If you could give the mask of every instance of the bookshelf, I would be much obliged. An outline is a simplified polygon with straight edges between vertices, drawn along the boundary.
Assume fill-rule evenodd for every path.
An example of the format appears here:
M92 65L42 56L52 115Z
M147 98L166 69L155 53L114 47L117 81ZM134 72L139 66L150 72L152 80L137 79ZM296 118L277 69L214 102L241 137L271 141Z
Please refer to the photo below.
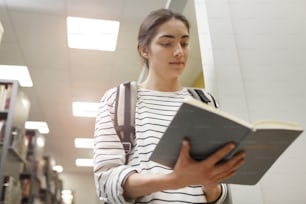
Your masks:
M12 80L0 80L0 160L0 203L6 204L15 203L17 198L18 200L21 195L21 191L19 179L21 172L24 167L25 163L26 154L24 136L24 125L26 120L27 120L30 108L30 103L28 97L24 94L19 86L18 81Z
M38 147L37 142L38 137L43 137L37 130L25 130L24 126L29 114L30 104L28 97L24 94L19 86L18 81L4 80L0 80L0 166L0 204L62 204L61 194L63 187L63 183L57 172L52 170L51 157L45 156L43 147Z
M38 147L37 142L38 138L43 136L36 130L26 130L25 136L26 144L26 159L24 167L22 172L20 175L21 187L22 191L21 204L61 204L62 202L61 194L63 187L62 181L59 177L58 173L52 170L52 166L51 157L43 155L44 151L43 147Z
M41 180L43 179L42 160L43 147L39 147L37 144L38 137L42 137L37 130L26 130L25 134L26 148L26 164L23 169L22 174L20 174L20 177L22 192L21 204L27 204L40 203L40 196Z
M43 180L44 185L42 185L41 189L40 189L42 202L43 200L45 204L61 204L62 202L61 194L63 189L63 183L59 176L59 175L56 171L52 170L53 166L51 160L53 159L49 156L44 156L43 159L43 166L44 182Z

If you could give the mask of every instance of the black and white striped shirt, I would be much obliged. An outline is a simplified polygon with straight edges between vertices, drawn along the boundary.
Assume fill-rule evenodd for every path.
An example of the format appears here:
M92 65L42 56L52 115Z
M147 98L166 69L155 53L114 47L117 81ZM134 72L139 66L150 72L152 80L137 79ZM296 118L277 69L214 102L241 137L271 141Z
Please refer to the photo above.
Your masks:
M142 173L159 174L165 174L170 173L171 169L149 160L150 156L170 122L173 118L185 97L190 95L186 88L176 92L163 92L138 88L137 93L136 109L135 114L135 126L136 138L133 142L133 149L129 156L128 165L125 165L125 153L119 138L114 128L114 107L116 95L116 90L114 87L106 92L101 101L96 121L94 144L94 170L97 193L102 200L106 200L110 203L129 203L123 199L123 190L122 185L129 174L135 171ZM201 186L189 186L184 188L175 190L167 190L150 194L140 198L134 201L130 201L130 203L205 203L206 200ZM221 203L227 193L223 194L217 203Z

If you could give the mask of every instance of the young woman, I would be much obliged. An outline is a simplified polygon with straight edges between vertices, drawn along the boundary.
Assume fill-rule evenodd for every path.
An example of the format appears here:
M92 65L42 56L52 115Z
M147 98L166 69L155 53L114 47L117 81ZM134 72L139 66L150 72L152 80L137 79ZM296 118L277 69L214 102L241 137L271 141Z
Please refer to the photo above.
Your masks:
M166 9L160 9L149 14L140 26L138 38L138 50L148 69L148 75L145 81L138 85L135 119L135 139L132 151L129 156L127 164L125 164L125 153L119 138L114 128L114 105L116 97L116 88L111 89L106 92L101 101L98 115L96 120L94 158L94 170L96 186L99 197L109 203L211 203L222 203L226 196L226 186L219 183L235 174L235 170L244 162L244 153L239 154L223 164L217 164L234 146L229 144L204 161L195 161L189 155L190 146L188 141L183 141L180 155L173 170L149 160L151 154L185 97L189 95L188 91L180 85L179 78L184 70L189 54L189 23L185 17Z

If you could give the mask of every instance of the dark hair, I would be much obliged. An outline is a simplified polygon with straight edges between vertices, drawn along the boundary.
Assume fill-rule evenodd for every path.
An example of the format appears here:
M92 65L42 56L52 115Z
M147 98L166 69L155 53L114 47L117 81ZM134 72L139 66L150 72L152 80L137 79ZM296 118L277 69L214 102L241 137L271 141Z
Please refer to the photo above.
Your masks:
M143 59L148 69L148 60L142 56L138 49L141 47L145 47L149 45L157 30L160 26L161 25L168 21L172 19L176 19L182 21L185 25L189 33L190 26L189 22L186 17L179 13L174 12L168 9L161 9L153 11L145 18L140 26L138 34L138 46L137 48L140 55Z

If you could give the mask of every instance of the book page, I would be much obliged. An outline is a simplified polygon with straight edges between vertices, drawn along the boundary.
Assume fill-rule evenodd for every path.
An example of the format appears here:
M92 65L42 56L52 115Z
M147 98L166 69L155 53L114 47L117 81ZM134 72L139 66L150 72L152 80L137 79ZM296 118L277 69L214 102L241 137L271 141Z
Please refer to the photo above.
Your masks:
M240 124L248 128L253 128L253 125L246 121L236 116L216 108L210 106L202 102L191 97L187 97L185 101L184 102L191 105L195 106L199 108L204 109L215 114L220 116L224 118L226 118L230 120Z
M263 120L262 120L254 123L254 128L257 129L285 129L292 130L301 131L304 129L297 124L297 123L282 121Z

